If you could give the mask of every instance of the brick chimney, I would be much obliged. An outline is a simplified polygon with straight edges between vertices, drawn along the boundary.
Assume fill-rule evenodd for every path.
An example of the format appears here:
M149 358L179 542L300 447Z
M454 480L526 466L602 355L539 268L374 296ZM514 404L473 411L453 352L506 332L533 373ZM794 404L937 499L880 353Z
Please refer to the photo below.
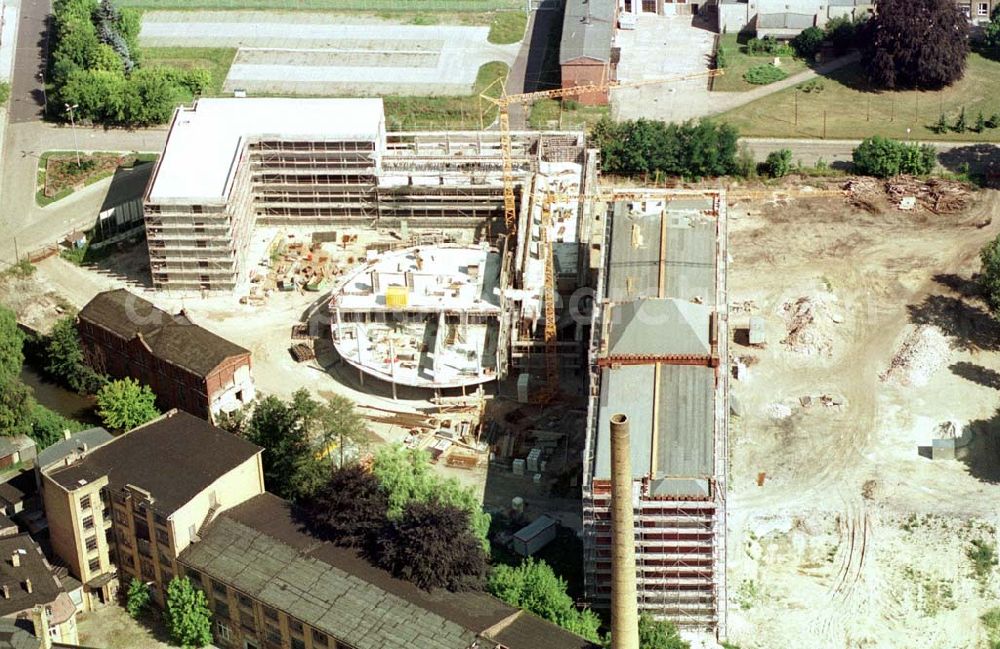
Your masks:
M24 581L24 587L27 593L31 594L33 591L33 587L30 578L26 578Z
M18 550L14 550L11 555L11 563L13 567L20 567L20 554Z
M0 588L0 593L1 591L4 599L9 599L10 597L10 592L9 587L7 584L3 584Z
M632 479L630 437L628 417L623 414L612 414L610 421L611 453L611 480L612 484L611 505L612 541L611 626L614 649L639 649L634 518L632 495Z
M62 433L63 435L63 439L66 440L70 439L72 435L71 431L68 429L63 429Z
M31 613L35 636L40 642L41 649L52 649L52 639L49 630L49 624L48 613L45 606L36 606Z

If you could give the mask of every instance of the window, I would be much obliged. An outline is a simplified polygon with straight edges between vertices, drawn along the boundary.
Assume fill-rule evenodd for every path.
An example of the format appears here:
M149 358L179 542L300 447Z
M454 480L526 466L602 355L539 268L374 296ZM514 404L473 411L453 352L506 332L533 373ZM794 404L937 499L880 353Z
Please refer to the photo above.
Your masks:
M246 608L252 609L253 605L253 601L247 596L241 593L237 593L237 599L240 605Z
M88 565L91 572L95 572L99 571L100 567L100 563L99 558L96 558L89 560Z
M295 634L302 635L304 631L302 623L296 620L289 618L289 627Z
M312 632L313 647L328 647L328 638L323 634L319 632L314 629Z
M140 568L141 574L144 579L151 580L155 580L156 575L154 567L152 563L144 559L140 559Z
M267 606L263 606L263 612L265 617L270 620L277 622L279 618L277 610L273 608Z
M162 580L163 583L168 584L170 583L174 576L170 571L166 570L161 570Z
M159 554L159 561L163 566L168 568L172 566L172 561L170 557L165 553L161 551Z
M292 649L305 649L305 644L303 640L292 637L291 640L291 645Z
M86 495L80 499L80 506L82 510L86 510L91 508L91 499L90 495Z
M216 616L228 619L231 617L230 610L228 604L221 600L216 598L215 601L215 608L214 608Z
M155 533L157 541L161 544L169 546L169 537L166 531L158 528L156 528Z
M978 16L987 16L989 13L989 7L988 3L978 3Z
M281 630L269 624L265 628L265 633L267 642L268 642L280 645L282 641L282 636L280 631Z
M116 509L114 512L114 518L120 525L128 527L128 520L126 514Z
M120 564L129 568L134 568L134 559L130 553L121 553L121 555L119 558L119 562Z
M86 538L85 544L88 552L93 552L97 550L98 544L96 535Z
M200 573L196 570L188 568L184 570L186 575L195 585L202 585L202 577Z
M216 634L221 641L228 642L231 640L231 630L229 626L221 621L216 620Z
M213 592L223 597L228 597L228 590L226 585L213 579L211 582Z
M88 516L83 519L83 525L84 529L89 530L94 528L94 521L93 516Z

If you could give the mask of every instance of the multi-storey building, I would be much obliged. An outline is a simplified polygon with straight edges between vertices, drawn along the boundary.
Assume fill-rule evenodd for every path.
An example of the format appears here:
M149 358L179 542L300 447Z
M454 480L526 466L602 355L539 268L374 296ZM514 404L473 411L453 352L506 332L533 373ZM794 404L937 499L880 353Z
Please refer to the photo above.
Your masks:
M163 153L154 170L145 194L146 229L153 285L159 289L184 291L213 290L242 291L248 287L250 236L256 224L332 230L345 224L397 227L405 220L412 227L478 226L503 217L502 159L499 133L467 132L386 133L382 99L204 99L176 111ZM512 165L519 183L544 160L583 160L583 134L516 132L512 134Z
M183 313L172 315L124 289L99 293L78 313L77 326L86 360L95 370L116 378L130 377L152 388L162 409L178 408L209 420L220 411L232 411L254 399L250 351L195 324Z
M84 584L86 609L112 601L119 584L135 578L149 584L155 602L162 607L166 587L175 576L185 576L206 593L213 615L213 633L218 646L242 649L376 649L412 647L435 649L598 649L588 641L483 593L426 592L367 563L353 551L320 540L302 531L301 520L291 504L264 492L260 448L184 412L174 411L102 445L66 456L63 462L42 470L43 492L54 552Z
M50 465L42 471L42 491L53 551L67 566L71 575L84 583L84 609L92 609L113 601L119 584L134 577L151 584L153 599L162 605L165 586L177 572L176 557L198 537L199 530L217 514L264 491L260 448L183 411L174 411L99 446L66 456L61 464Z
M586 595L593 607L608 607L611 581L610 460L610 417L623 412L630 422L638 602L641 611L690 628L725 630L725 451L727 424L727 314L725 284L726 239L724 201L716 192L652 192L647 200L615 202L610 209L602 273L598 274L598 300L592 328L592 373L584 477L584 530Z

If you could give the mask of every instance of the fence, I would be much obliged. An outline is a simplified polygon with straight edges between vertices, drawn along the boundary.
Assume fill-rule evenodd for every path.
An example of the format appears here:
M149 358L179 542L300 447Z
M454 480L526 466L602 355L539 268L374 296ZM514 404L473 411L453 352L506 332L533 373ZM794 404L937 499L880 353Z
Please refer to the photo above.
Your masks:
M523 10L526 6L524 0L118 0L117 5L137 7L152 10L230 9L253 10L296 10L384 12L485 12L499 10Z

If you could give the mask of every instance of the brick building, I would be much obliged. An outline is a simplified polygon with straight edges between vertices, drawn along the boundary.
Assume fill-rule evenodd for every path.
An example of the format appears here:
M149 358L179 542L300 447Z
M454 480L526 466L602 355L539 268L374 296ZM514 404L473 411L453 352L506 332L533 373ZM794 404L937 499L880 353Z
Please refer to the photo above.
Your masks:
M616 53L612 45L617 16L617 4L612 0L566 0L559 58L562 88L566 88L589 84L601 84L616 79ZM585 93L572 98L586 105L607 105L610 93L606 91Z
M184 312L173 316L123 289L99 293L78 313L77 326L87 362L96 370L116 378L131 377L150 387L155 394L161 409L178 408L209 420L220 411L233 411L254 398L250 351L195 325Z

